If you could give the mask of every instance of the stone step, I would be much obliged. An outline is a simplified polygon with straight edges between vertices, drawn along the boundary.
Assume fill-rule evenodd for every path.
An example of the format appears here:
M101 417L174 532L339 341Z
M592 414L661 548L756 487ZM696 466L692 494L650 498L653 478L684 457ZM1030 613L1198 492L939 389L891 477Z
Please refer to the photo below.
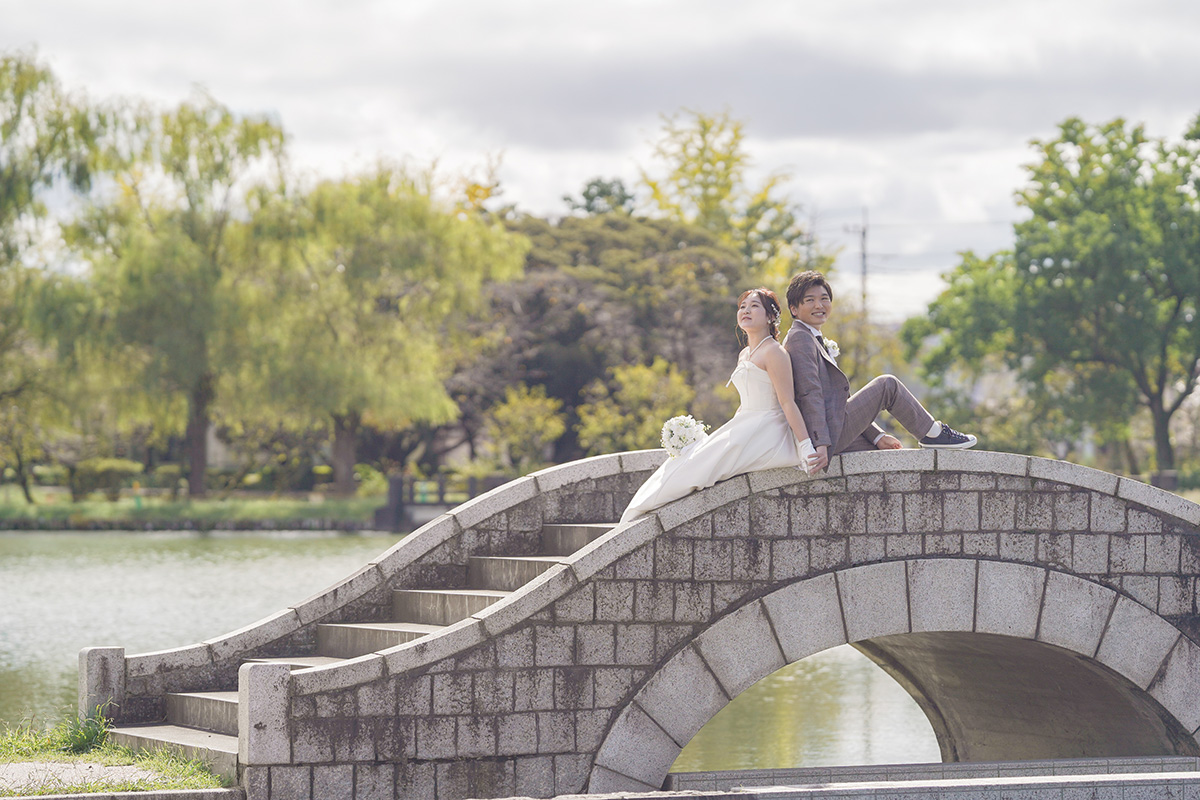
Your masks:
M580 523L576 524L544 524L541 534L542 544L541 552L546 555L554 555L569 556L614 528L617 523Z
M204 730L236 737L238 732L238 693L234 691L211 691L213 692L171 693L166 695L165 704L167 721L171 724Z
M448 589L444 590L422 589L410 589L393 591L393 619L399 622L446 626L471 616L510 594L510 592L484 589Z
M294 656L268 657L247 659L247 663L277 663L289 665L293 670L314 667L325 666L347 660L343 658L329 656L311 655L313 656Z
M468 566L468 585L472 588L508 591L516 590L556 564L561 563L562 559L557 556L523 556L521 557L471 557Z
M404 622L371 622L361 623L320 624L317 628L317 651L320 656L339 659L352 658L403 644L442 629L442 625Z
M136 751L166 749L181 753L188 758L206 763L212 772L232 782L237 781L238 737L170 724L117 726L109 731L109 741Z

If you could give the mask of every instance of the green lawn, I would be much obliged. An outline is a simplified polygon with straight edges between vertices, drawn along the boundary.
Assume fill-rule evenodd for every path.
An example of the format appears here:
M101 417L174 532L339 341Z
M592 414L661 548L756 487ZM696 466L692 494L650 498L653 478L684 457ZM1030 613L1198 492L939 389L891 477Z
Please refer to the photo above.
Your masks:
M0 730L0 762L88 762L109 766L132 765L154 774L153 778L114 780L102 778L79 784L68 784L52 779L39 787L8 790L0 788L0 796L19 796L51 794L146 791L221 788L223 781L199 763L165 751L138 753L104 741L102 735L81 743L80 725L70 720L44 731L29 723ZM73 750L86 750L78 753Z
M86 501L72 504L69 493L55 488L37 487L34 491L35 505L27 504L17 486L0 484L0 521L37 519L71 525L91 521L128 521L136 523L183 521L206 523L265 520L277 521L322 520L370 522L375 509L385 504L386 496L341 498L324 498L317 494L307 498L254 497L243 494L222 499L214 499L170 501L169 497L136 497L126 494L113 503L98 495Z

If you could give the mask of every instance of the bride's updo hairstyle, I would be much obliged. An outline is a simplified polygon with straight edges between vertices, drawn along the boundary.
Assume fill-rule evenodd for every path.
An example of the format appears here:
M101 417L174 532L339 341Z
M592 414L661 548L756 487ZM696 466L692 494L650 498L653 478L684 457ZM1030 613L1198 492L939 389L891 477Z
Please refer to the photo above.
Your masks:
M761 287L744 292L738 299L738 306L750 295L757 294L767 316L769 325L768 330L770 336L778 340L779 326L781 318L781 305L775 293L769 289Z

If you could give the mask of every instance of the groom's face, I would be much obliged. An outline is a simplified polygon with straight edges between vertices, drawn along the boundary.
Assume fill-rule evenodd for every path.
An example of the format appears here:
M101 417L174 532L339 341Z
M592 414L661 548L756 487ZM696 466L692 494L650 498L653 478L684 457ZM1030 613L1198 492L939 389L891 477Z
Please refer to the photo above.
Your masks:
M828 319L832 310L832 299L824 286L816 285L805 291L798 305L790 308L792 316L813 327L819 329Z

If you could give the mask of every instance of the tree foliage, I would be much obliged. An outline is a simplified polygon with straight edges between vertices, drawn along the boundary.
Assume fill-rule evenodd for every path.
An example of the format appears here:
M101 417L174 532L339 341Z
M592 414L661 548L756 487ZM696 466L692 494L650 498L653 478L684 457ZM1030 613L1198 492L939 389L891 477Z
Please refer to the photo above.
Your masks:
M578 436L581 446L590 454L597 454L659 447L662 424L672 417L687 413L695 397L695 392L684 374L664 359L657 358L649 365L633 365L617 367L610 371L610 379L606 382L597 381L588 387L589 402L579 408Z
M563 401L547 396L544 386L529 387L520 383L506 388L504 400L489 411L489 433L493 441L501 448L508 461L522 475L546 464L546 451L566 432L566 417L561 412Z

